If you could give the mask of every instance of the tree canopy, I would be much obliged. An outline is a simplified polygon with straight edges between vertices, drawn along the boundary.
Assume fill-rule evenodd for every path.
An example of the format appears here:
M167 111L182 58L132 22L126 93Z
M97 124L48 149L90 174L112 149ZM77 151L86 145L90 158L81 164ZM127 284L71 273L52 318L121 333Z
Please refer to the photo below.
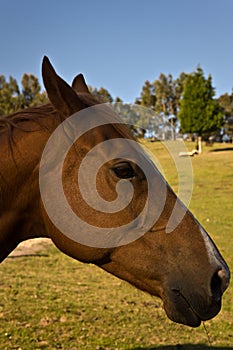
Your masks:
M90 85L89 88L88 86L90 92L94 95L103 103L109 102L109 103L113 102L113 99L111 95L108 90L103 87L100 87L99 89L91 87Z
M10 76L8 83L6 80L5 76L1 75L0 78L0 116L3 116L11 113L16 110L20 108L20 93L19 88L17 82L14 78Z
M184 87L180 104L180 108L178 116L181 124L181 130L186 133L195 133L201 136L206 133L220 129L223 124L223 114L216 99L214 99L215 92L212 86L212 79L210 74L206 80L203 70L199 66L196 71L188 75L185 81Z
M39 83L38 78L31 74L27 74L25 73L22 78L21 83L21 90L17 82L14 78L10 76L8 82L3 74L0 77L0 117L10 114L16 111L27 107L39 105L48 102L48 100L45 92L41 92L41 88Z

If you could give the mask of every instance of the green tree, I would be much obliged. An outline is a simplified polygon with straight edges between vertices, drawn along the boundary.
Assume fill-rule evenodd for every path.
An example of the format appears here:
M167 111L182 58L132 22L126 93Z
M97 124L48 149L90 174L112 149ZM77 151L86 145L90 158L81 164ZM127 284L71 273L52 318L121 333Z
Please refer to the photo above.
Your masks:
M177 115L179 111L180 107L180 103L183 92L186 79L188 75L187 73L181 72L179 76L174 82L175 90L176 107L175 112L176 112L175 115Z
M156 100L155 89L153 84L152 84L147 80L146 80L142 88L140 98L136 99L135 103L143 106L144 107L155 109Z
M3 74L0 77L0 117L10 114L20 109L26 108L30 106L36 106L48 102L47 96L45 92L41 92L41 88L38 79L33 75L24 74L22 78L21 85L21 92L17 80L10 76L8 82Z
M232 94L228 95L230 94L226 93L218 97L218 102L224 113L226 117L231 116L233 116L233 91Z
M120 116L124 123L126 123L130 125L138 126L138 122L140 115L137 109L133 105L126 103L121 102L123 101L115 101L115 104L114 102L113 106L117 114Z
M118 95L115 99L115 103L122 103L123 101L122 100Z
M152 109L154 112L152 116L149 116L148 113L141 113L143 114L140 118L141 122L145 128L150 128L153 123L153 118L156 113L156 118L160 117L160 116L164 118L164 121L169 120L170 122L170 126L172 139L176 138L175 137L175 129L177 118L177 114L179 109L179 105L180 97L182 93L185 79L188 74L182 73L175 81L170 73L167 77L165 74L161 73L158 79L151 83L147 80L143 85L140 97L136 99L135 103L148 108Z
M213 131L220 129L223 124L223 114L216 99L214 99L215 92L212 86L212 79L210 74L207 79L204 76L203 70L199 66L196 71L188 75L185 81L185 83L181 101L180 104L180 110L178 115L181 125L181 130L186 133L195 133L201 137L205 134L207 134Z
M170 73L167 77L165 74L160 74L159 79L155 80L154 84L155 88L156 96L156 102L155 109L158 114L162 114L170 121L171 127L171 134L173 141L175 138L175 124L177 120L178 98L179 94L177 89L179 80L175 81Z
M30 106L30 107L42 104L43 103L47 102L46 94L45 93L41 93L41 88L37 77L31 74L27 74L25 73L22 78L21 83L22 87L21 100L21 108L25 108Z
M223 112L225 117L225 124L224 126L226 133L233 135L233 92L230 94L226 93L220 96L219 95L218 102L219 104L222 109Z
M162 113L166 116L171 115L169 114L175 115L176 113L176 99L175 88L172 75L170 73L167 77L166 75L161 73L159 77L159 79L155 80L154 83L156 94L156 104L155 108L158 113Z
M100 102L104 103L108 102L112 103L113 101L113 99L111 95L108 90L103 87L100 87L99 89L89 86L89 90L92 94L96 96L99 101L100 99Z
M19 88L17 82L14 78L10 76L8 83L4 75L1 75L0 78L0 116L4 116L14 112L16 110L20 108L20 93Z

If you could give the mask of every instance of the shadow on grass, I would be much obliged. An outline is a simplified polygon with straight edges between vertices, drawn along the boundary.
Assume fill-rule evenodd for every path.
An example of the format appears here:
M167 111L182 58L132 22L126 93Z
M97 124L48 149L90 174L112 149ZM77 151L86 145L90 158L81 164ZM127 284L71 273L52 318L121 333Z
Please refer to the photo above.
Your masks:
M29 254L31 253L27 254L23 254L15 255L10 255L6 258L9 259L17 259L27 257L46 257L50 256L47 254L33 253Z
M233 146L229 146L231 147L221 148L213 149L208 152L216 152L229 151L233 151Z
M131 350L233 350L233 347L229 346L230 347L222 347L202 345L201 344L197 345L188 344L182 345L178 344L176 345L165 346L139 347L134 348Z

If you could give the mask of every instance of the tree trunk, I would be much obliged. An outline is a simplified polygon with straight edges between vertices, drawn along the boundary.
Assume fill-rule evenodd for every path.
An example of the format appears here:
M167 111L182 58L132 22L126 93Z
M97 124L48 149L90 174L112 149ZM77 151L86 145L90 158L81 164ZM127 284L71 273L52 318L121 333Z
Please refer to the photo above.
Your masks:
M202 152L202 138L203 137L199 136L197 138L197 150L200 155Z

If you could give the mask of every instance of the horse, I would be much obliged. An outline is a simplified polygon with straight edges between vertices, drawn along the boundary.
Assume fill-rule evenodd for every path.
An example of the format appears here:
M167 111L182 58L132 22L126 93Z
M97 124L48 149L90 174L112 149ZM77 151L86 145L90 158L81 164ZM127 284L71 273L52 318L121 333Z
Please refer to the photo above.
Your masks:
M213 241L198 221L178 198L140 145L134 147L136 140L127 126L110 116L115 113L107 107L101 108L99 101L90 93L82 74L75 77L71 85L65 82L56 72L49 59L45 56L42 63L42 75L45 88L50 102L41 106L26 109L0 119L0 145L1 149L0 174L0 261L4 260L23 240L39 237L49 237L59 250L72 258L84 263L91 263L127 282L139 289L161 299L168 318L175 322L192 327L198 327L201 323L216 316L221 308L223 294L229 285L230 273L227 264ZM130 190L122 193L131 192L130 202L123 208L106 212L99 210L87 203L80 189L81 184L88 192L97 191L102 200L108 204L117 200L119 186L130 186ZM91 155L89 163L98 165L100 157L102 164L96 174L96 188L92 189L93 184L85 183L85 166L82 170L84 175L82 183L77 180L77 175L82 166L82 161L94 149L103 143L107 145ZM60 201L59 195L52 197L60 180L66 198L66 206L71 208L72 214L81 218L69 232L69 216ZM116 236L122 231L119 242L96 243L96 237L102 237L102 231L109 236L112 228L117 229ZM144 211L150 191L147 174L135 163L140 157L152 181L154 192L150 199L150 205ZM76 114L82 133L78 138L72 136L73 130L72 124L63 124ZM182 213L177 223L168 231L167 226L175 207L177 216ZM59 223L52 219L49 210L58 210ZM134 235L140 225L147 224L145 232ZM95 111L87 122L85 112L93 107ZM107 154L110 148L114 150L114 158L110 159ZM64 153L62 161L62 172L58 160L60 153ZM64 132L61 138L55 131L60 127ZM89 123L90 129L82 129L82 123ZM80 221L88 223L88 229L79 225ZM136 220L143 211L143 219ZM46 147L50 149L50 153L45 152ZM100 228L100 232L95 232L95 228ZM56 177L59 172L60 179Z

